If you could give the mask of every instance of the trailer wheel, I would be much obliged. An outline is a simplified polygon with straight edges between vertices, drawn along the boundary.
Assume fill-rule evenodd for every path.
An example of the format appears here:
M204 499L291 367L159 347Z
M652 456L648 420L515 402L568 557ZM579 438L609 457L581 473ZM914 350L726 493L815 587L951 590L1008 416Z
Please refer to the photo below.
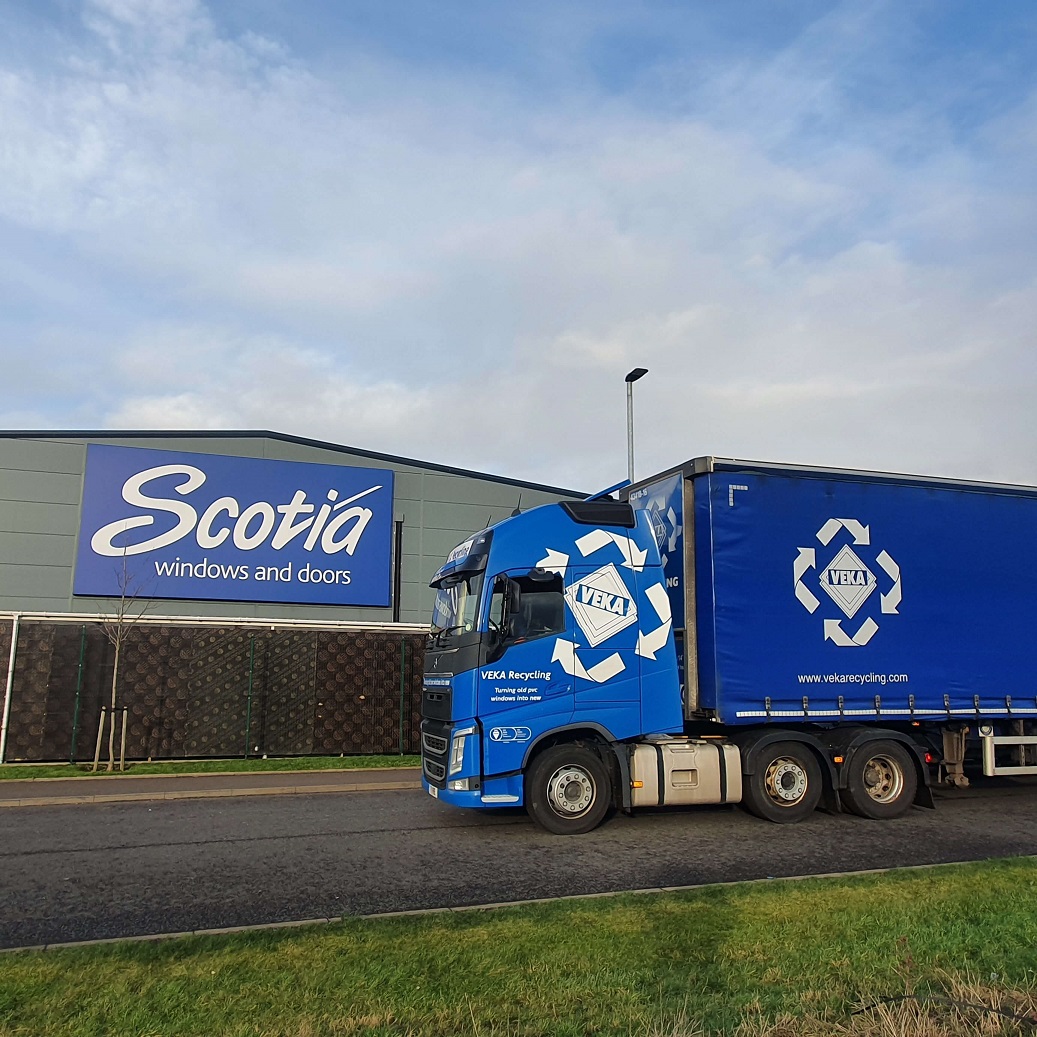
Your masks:
M594 752L580 745L562 745L549 748L534 759L526 778L525 793L527 812L536 823L553 834L584 834L596 828L604 819L612 805L611 785L605 764Z
M861 747L849 762L846 779L848 786L839 793L848 810L862 817L873 819L893 819L907 812L914 800L917 789L917 772L908 752L902 745L892 741L877 741Z
M791 741L769 745L758 754L754 773L745 776L743 797L746 808L757 817L777 823L796 823L808 817L818 805L822 792L822 779L820 767L811 750L802 743Z

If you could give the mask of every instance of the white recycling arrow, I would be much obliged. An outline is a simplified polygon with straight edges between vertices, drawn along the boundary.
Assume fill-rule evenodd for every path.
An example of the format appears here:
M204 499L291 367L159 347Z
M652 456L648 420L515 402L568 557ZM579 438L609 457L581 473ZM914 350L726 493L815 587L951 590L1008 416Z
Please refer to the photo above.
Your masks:
M588 669L583 664L576 653L577 644L558 637L555 643L551 662L559 661L564 671L570 675L602 684L626 669L621 656L617 651Z
M816 567L816 551L812 548L803 548L798 548L799 554L794 562L794 579L796 583L800 582L808 569Z
M672 553L675 549L677 539L682 531L682 527L679 526L676 514L671 505L668 509L666 516L671 528L671 532L668 539L668 553Z
M671 606L669 597L663 584L659 583L650 587L645 590L645 595L649 600L661 621L665 622L671 619Z
M560 575L564 576L569 559L567 554L548 548L546 557L542 559L538 562L536 567L548 571L553 571Z
M660 583L646 589L645 594L652 605L661 622L656 629L646 634L639 630L637 643L635 651L637 655L654 660L657 652L665 646L671 627L672 619L670 600L663 584Z
M851 637L842 629L840 620L824 620L824 640L831 640L839 647L864 647L879 629L877 623L869 617L864 622L855 635Z
M584 557L602 548L612 541L611 535L603 529L595 529L576 540L576 546Z
M576 654L576 644L559 637L555 643L551 662L556 661L560 662L564 671L570 675L586 679L588 674Z
M597 683L603 683L615 677L625 669L625 665L619 653L614 653L587 670L588 678Z
M816 567L816 552L814 548L803 548L798 548L799 554L794 562L794 570L795 592L797 598L811 614L820 606L820 600L802 583L802 579L808 570Z
M670 630L672 620L668 620L654 630L647 634L641 631L638 632L638 638L635 651L637 655L654 660L658 651L665 647Z
M884 549L876 558L877 562L894 582L889 592L880 596L881 612L888 614L898 614L898 608L902 599L902 586L899 566Z
M640 550L632 543L628 537L600 529L595 529L576 541L576 546L585 557L613 542L623 555L622 566L642 572L647 555L647 550Z
M614 541L624 555L623 566L639 572L643 571L648 551L638 549L634 543L628 538L612 534Z
M837 646L844 647L854 647L855 643L846 632L842 630L841 621L837 620L826 619L824 622L824 639L833 641Z
M870 527L855 519L845 519L833 518L826 521L817 534L817 538L825 547L829 544L840 528L845 528L853 537L855 545L870 545Z

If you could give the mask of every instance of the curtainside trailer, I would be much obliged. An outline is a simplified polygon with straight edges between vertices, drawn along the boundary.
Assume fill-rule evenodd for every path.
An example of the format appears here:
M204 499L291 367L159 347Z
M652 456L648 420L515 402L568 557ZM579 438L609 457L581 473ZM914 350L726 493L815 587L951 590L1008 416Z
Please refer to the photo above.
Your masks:
M560 834L589 832L615 809L631 812L642 806L742 803L756 816L779 823L800 821L819 807L879 819L896 818L914 806L933 807L932 783L968 785L970 769L989 775L1037 774L1037 692L1032 679L1037 669L1037 568L1031 543L1037 531L1037 488L720 459L705 457L592 498L542 506L476 533L453 551L431 582L437 593L425 660L422 733L423 784L430 795L461 807L523 806L542 827Z

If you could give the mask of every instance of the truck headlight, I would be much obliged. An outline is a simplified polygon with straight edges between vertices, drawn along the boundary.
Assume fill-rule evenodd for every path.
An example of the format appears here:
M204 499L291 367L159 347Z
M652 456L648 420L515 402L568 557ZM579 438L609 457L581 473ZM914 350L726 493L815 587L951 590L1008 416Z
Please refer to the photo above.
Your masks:
M476 729L472 727L454 732L452 740L448 774L452 775L458 773L463 767L465 745L468 736L475 734Z

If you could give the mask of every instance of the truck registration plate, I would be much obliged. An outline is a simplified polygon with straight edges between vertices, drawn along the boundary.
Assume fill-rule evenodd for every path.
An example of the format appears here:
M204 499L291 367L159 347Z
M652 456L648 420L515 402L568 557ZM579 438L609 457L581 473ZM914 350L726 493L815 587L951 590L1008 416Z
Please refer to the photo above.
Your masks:
M435 786L429 785L428 787L428 791L431 797L438 799L438 790Z

